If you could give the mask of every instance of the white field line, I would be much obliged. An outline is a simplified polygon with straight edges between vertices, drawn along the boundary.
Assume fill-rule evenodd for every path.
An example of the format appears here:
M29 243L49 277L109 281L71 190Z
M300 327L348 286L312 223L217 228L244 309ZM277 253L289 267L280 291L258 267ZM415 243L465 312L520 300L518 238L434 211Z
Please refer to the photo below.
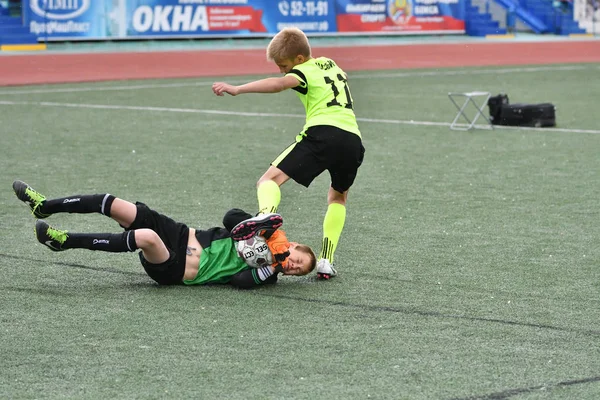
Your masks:
M454 76L480 74L507 74L516 72L525 73L533 73L545 71L576 71L591 68L593 64L588 66L574 65L527 67L499 68L472 70L467 69L455 70L439 70L413 71L386 73L378 73L375 71L371 74L362 74L350 75L351 80L360 79L380 79L411 77L444 76ZM0 96L9 95L39 94L50 93L70 93L104 91L115 91L138 90L169 88L175 88L195 86L207 86L212 85L212 82L220 78L216 78L210 81L203 81L190 83L188 77L185 82L164 84L154 83L131 85L101 86L80 86L69 88L27 89L19 90L0 90ZM243 83L248 81L238 77L234 80L230 80L229 83ZM600 65L595 67L600 69Z
M148 106L105 105L103 104L88 104L70 103L48 102L7 101L0 100L0 105L23 105L49 107L78 108L114 110L146 111L157 112L189 113L208 114L225 115L229 116L233 115L251 117L278 117L301 118L305 118L305 115L293 114L265 113L247 112L236 112L227 110L213 110L201 109L179 108L156 107Z
M436 70L432 70L405 72L382 73L378 74L374 71L374 74L358 75L351 75L349 79L362 79L385 78L411 77L440 76L472 75L473 74L506 74L518 72L519 73L532 73L548 71L571 71L584 70L590 67L586 66L576 65L563 65L561 66L519 67L475 70L464 69L456 70L444 70L440 71Z
M80 86L72 88L62 88L40 89L23 90L1 91L0 89L0 96L5 95L33 94L56 93L68 93L104 91L115 91L138 90L168 88L175 88L195 86L207 86L212 84L212 82L194 82L196 83L187 82L185 83L159 84L158 83L152 84L127 85L109 86L103 86L99 87L91 86Z
M177 108L142 106L109 105L99 104L92 104L45 102L9 101L4 100L0 100L0 105L11 106L20 106L24 105L28 106L51 107L76 108L92 109L115 110L123 110L149 112L193 113L198 114L206 114L232 116L255 117L259 117L293 118L304 119L306 115L294 114L272 113L242 112L233 111L185 108ZM445 126L449 127L451 123L424 121L405 120L362 118L357 118L359 122L381 124L411 125L422 126ZM513 127L495 126L494 129L513 129L546 132L583 133L596 134L600 134L600 130L580 129L552 128Z

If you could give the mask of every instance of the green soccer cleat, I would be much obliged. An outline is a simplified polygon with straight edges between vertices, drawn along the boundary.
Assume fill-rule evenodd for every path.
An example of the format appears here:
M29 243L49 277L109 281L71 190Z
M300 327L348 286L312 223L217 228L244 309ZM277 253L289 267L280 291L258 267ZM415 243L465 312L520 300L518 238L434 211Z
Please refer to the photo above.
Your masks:
M45 218L50 216L52 214L44 214L39 210L42 203L46 200L45 196L35 190L25 182L16 179L13 183L13 189L16 195L19 199L27 204L31 209L33 215L37 218Z
M47 224L44 220L38 220L36 223L35 230L36 236L39 242L50 248L51 250L56 251L60 251L67 250L62 247L68 238L67 231L64 231L56 229Z

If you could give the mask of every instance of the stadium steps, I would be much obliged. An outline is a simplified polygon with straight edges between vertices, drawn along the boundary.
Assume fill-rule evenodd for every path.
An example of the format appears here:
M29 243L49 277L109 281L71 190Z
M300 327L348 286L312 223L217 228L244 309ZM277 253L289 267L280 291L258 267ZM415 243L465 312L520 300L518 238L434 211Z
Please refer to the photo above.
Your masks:
M467 35L472 36L503 35L507 33L506 29L500 27L498 22L492 19L491 14L486 12L480 12L479 8L473 5L471 0L467 0L465 7L465 28Z
M568 3L568 7L561 9L557 9L554 5L552 0L520 0L520 4L532 12L551 28L552 33L561 35L580 34L586 33L586 30L581 28L578 23L574 18L573 7L572 3Z
M22 26L21 18L17 17L13 17L6 15L0 15L0 50L36 50L45 49L46 46L38 43L38 37L35 35L30 33L27 27Z
M536 33L541 34L550 32L549 26L536 15L527 8L521 4L518 0L495 0L497 4L501 6L509 12L512 12L522 22Z

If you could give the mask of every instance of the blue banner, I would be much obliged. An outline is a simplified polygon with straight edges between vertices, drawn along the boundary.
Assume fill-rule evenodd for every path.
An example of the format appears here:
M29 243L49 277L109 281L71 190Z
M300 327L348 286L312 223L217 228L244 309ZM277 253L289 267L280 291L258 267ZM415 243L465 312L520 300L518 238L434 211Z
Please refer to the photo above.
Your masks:
M127 36L166 36L223 35L229 36L252 35L277 32L286 26L301 26L305 32L335 32L335 17L332 0L318 1L280 1L276 3L268 0L239 0L235 1L213 0L194 1L186 0L129 0L127 4L127 9L124 14L124 20L127 24Z
M24 22L31 32L46 40L103 39L204 37L269 36L288 26L295 26L310 34L345 32L350 33L390 30L387 26L394 28L401 22L403 30L417 28L403 21L420 10L429 12L428 21L433 17L463 20L462 16L447 6L463 5L463 0L237 0L23 0ZM399 10L409 17L393 20L388 16L398 14ZM413 6L401 8L402 4L426 4L429 8ZM449 29L450 25L436 24L440 30ZM389 14L392 8L396 14Z
M59 37L64 38L106 38L106 20L105 3L112 3L108 1L76 0L23 0L23 17L25 25L29 27L30 32L41 38Z

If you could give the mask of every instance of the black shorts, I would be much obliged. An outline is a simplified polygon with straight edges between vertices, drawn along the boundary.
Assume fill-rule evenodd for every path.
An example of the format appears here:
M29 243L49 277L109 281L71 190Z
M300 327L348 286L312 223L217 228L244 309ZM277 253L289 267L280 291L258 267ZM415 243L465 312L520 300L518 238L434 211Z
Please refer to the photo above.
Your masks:
M166 216L151 209L145 204L140 202L136 202L137 212L134 222L125 230L132 230L144 228L150 229L156 232L170 252L170 259L160 264L152 264L145 259L141 251L139 253L141 263L147 274L158 283L162 285L168 285L183 284L183 278L185 270L186 260L186 255L189 233L189 229L185 224L177 222Z
M329 171L331 179L331 187L342 194L351 187L356 177L358 169L362 163L365 151L360 136L333 126L320 125L307 128L305 136L298 142L292 144L271 164L281 170L296 182L306 187L325 170Z

